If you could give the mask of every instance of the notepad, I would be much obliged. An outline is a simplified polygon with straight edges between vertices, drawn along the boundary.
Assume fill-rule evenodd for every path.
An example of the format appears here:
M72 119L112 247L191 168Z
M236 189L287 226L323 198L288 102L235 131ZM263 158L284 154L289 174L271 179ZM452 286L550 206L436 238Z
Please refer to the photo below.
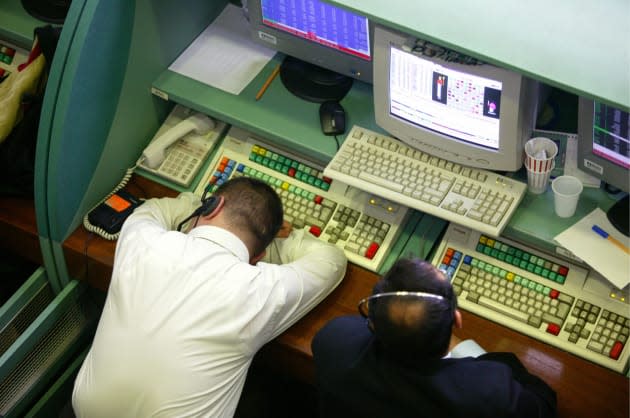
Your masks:
M570 251L600 273L605 278L618 288L624 288L630 281L630 257L621 249L610 241L596 234L592 229L592 225L598 225L617 240L627 247L630 247L630 239L616 230L608 220L605 213L600 208L596 208L582 219L556 236L555 241Z
M276 51L257 44L251 40L249 32L249 24L241 8L229 3L222 12L188 47L168 68L173 71L211 86L238 95L250 83L275 54Z

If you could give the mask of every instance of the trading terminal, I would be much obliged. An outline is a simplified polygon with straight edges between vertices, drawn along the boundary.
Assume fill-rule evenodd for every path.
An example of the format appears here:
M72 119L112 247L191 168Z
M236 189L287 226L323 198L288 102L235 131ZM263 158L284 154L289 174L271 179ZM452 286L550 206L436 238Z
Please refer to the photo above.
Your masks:
M349 0L323 3L308 36L297 36L302 23L283 16L281 2L245 1L251 39L278 52L239 94L231 94L168 69L170 65L222 11L228 2L190 2L190 8L153 2L74 1L69 9L49 77L38 136L34 199L2 198L1 247L40 265L1 308L2 348L0 364L0 415L44 414L68 399L68 389L86 351L99 311L85 301L87 294L106 292L114 256L115 236L94 210L104 198L120 188L134 197L174 196L183 190L206 194L227 178L242 175L259 177L278 189L291 224L344 248L351 264L344 282L326 301L262 351L263 361L311 383L310 337L328 318L355 312L358 300L368 295L375 280L397 257L411 255L428 259L445 271L458 292L466 323L464 338L473 338L489 351L511 351L557 391L560 416L592 416L603 411L612 416L628 416L628 286L617 286L553 239L599 207L610 215L611 224L628 236L628 88L623 62L611 67L605 85L588 70L578 76L566 69L548 69L544 59L491 47L469 35L488 29L465 26L457 36L431 22L407 22L412 6L400 4L399 11L364 10ZM555 93L567 90L574 99L552 112L573 115L572 135L555 136L562 152L556 162L561 167L572 149L580 169L602 181L602 187L585 187L574 215L566 219L555 216L551 189L540 195L529 193L523 166L523 142L535 134ZM46 23L16 0L0 5L0 41L7 56L16 56L2 68L11 73L31 49L33 28ZM344 129L336 135L323 135L318 110L322 102L339 102L344 112ZM333 8L354 30L331 46L327 18ZM163 154L151 154L146 146L168 136L185 138ZM496 288L523 295L518 305L494 295ZM540 303L535 309L519 309L531 299ZM265 84L279 65L280 79ZM470 278L470 270L481 270L484 279ZM518 42L521 37L507 35L503 42ZM574 58L568 51L565 64Z

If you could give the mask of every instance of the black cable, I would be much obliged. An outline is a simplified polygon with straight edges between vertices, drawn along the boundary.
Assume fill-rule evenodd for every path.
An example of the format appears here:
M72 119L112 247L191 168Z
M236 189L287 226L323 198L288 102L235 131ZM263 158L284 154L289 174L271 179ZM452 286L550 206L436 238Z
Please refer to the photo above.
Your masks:
M179 223L177 227L177 231L180 232L184 224L194 217L197 217L197 220L196 220L194 225L192 226L195 227L197 225L198 219L201 214L203 210L203 207L199 207L201 208L196 209L192 214Z

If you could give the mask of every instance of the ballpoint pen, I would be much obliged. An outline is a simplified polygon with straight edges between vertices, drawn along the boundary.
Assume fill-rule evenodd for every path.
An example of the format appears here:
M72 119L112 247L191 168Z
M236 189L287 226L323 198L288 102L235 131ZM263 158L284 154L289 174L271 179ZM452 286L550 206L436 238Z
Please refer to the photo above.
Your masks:
M628 254L630 254L630 249L621 242L620 241L613 237L597 225L593 225L592 230L602 237L606 239L623 251Z

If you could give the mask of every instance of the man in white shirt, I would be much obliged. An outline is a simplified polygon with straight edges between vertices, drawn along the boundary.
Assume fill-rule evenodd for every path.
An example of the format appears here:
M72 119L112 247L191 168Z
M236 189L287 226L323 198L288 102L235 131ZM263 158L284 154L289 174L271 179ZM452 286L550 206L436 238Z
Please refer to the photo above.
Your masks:
M220 187L211 198L202 200L187 192L176 198L151 199L135 210L123 226L117 245L113 273L106 301L92 346L77 376L73 393L73 407L77 417L182 417L189 416L230 417L234 414L252 358L262 346L279 335L324 299L343 279L347 262L343 250L312 237L305 231L282 231L282 205L276 193L263 182L243 177L229 181ZM195 216L184 234L175 230L192 212Z

